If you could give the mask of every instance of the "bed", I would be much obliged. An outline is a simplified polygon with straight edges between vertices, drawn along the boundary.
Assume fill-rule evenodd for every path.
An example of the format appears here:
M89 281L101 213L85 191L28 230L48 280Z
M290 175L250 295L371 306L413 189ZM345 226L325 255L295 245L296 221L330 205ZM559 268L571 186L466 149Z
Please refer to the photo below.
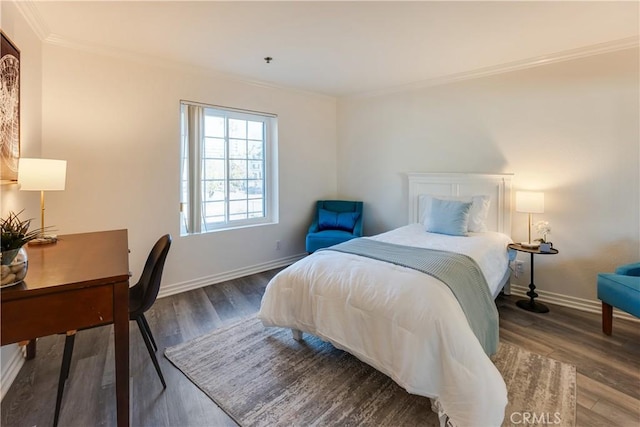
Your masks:
M352 354L390 377L410 393L429 397L442 425L501 425L508 396L505 383L489 357L497 348L497 312L493 300L508 281L509 275L507 247L511 225L511 174L434 174L408 173L408 225L374 236L357 240L355 245L374 246L372 253L337 246L316 252L288 267L275 276L267 286L258 316L264 325L291 328L297 340L302 338L302 332L313 334ZM404 259L416 258L418 262L432 253L441 257L444 249L463 255L451 255L452 259L473 259L483 278L471 276L476 285L443 283L456 280L426 273L412 265L404 265ZM470 203L471 209L484 206L479 224L477 211L471 214L466 237L425 231L434 229L435 203ZM477 289L472 297L485 302L475 304L473 299L460 299L459 287ZM401 250L392 262L377 257L379 252L393 253ZM490 334L477 331L483 323L493 330ZM468 310L477 311L472 318Z

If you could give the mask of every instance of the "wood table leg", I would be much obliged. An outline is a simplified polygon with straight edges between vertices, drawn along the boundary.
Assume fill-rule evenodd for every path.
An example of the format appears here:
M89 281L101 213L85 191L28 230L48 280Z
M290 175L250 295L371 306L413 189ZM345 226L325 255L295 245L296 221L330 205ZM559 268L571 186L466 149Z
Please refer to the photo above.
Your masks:
M613 306L609 305L603 301L602 304L602 324L603 332L607 335L611 335L612 333Z
M128 283L119 283L114 285L114 334L116 381L117 422L118 427L129 427L129 306L129 292Z
M24 346L25 348L25 359L28 360L34 359L36 355L36 339L31 340L20 341L18 344L20 347Z
M36 339L31 339L28 343L26 347L26 360L30 360L35 358L36 354Z

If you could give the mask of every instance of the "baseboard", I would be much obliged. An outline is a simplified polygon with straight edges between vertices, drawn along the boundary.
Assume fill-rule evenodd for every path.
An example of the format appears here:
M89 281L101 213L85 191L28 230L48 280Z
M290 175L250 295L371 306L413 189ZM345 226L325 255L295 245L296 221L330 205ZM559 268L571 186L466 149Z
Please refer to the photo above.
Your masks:
M213 284L235 279L266 271L273 269L288 266L308 255L305 253L275 260L255 265L213 275L174 284L163 285L159 291L158 298L166 297Z
M307 253L271 261L217 274L174 284L164 285L161 287L158 298L165 297L196 289L213 284L235 279L266 271L273 269L287 266L307 256ZM601 313L601 302L598 300L590 300L542 290L536 289L536 291L539 295L538 300L587 312L597 313ZM505 286L505 294L527 297L528 287L510 283ZM614 317L640 322L640 319L620 310L614 309L613 311Z
M21 347L16 344L13 344L4 348L3 347L2 368L0 375L0 400L3 399L19 372L25 361ZM10 353L7 355L3 354L5 353Z
M567 307L587 312L597 313L601 313L601 300L590 300L566 295L537 289L536 292L539 296L536 300ZM522 285L511 284L511 294L528 298L526 294L529 290L528 286L520 286ZM625 312L615 309L613 311L614 317L640 322L640 319Z

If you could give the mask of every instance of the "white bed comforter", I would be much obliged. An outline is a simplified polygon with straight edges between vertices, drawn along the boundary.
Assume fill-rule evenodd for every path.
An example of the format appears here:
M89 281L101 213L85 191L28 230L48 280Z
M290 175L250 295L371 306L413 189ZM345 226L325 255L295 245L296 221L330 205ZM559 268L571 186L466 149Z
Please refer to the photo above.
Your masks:
M468 325L465 315L450 289L437 279L418 271L359 256L332 251L319 251L288 267L273 278L267 287L258 316L265 326L275 326L296 329L315 335L352 354L390 377L409 392L432 398L442 420L445 413L451 424L458 426L498 426L502 422L507 401L506 386L500 374L486 354ZM506 271L508 262L506 247L511 240L501 233L471 233L469 237L452 237L425 232L421 225L414 224L372 237L385 242L461 252L475 259L494 291Z

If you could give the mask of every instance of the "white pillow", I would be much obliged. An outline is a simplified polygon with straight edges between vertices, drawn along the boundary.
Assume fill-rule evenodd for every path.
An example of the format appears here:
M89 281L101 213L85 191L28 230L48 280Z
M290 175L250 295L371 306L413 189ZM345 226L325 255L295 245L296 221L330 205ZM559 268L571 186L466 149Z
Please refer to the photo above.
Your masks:
M422 212L421 223L425 226L427 230L431 228L431 210L432 200L435 198L442 200L453 200L472 203L469 213L468 228L468 232L483 232L487 231L486 220L488 216L490 205L490 197L487 195L463 196L437 196L425 194L419 196L418 200L420 212Z

